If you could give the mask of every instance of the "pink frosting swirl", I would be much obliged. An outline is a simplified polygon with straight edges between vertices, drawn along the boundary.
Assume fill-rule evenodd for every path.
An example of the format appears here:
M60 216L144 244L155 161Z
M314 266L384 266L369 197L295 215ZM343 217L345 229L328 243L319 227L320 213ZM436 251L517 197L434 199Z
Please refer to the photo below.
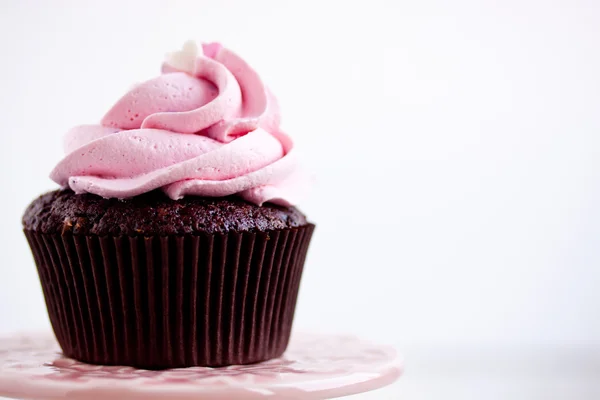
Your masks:
M267 201L284 205L292 205L305 188L306 180L298 168L291 139L281 131L278 103L253 69L237 55L218 44L203 44L201 55L189 55L188 68L164 63L162 75L136 86L121 98L103 118L100 125L77 126L67 133L65 140L66 157L60 161L51 174L51 178L60 185L69 186L77 193L91 193L107 198L127 198L160 188L172 199L179 199L185 195L224 196L236 194L259 205Z

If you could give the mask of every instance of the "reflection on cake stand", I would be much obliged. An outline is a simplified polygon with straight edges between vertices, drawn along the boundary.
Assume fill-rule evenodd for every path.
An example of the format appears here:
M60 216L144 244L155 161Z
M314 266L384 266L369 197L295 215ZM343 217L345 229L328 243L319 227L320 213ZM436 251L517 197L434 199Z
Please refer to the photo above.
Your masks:
M292 336L289 348L283 357L257 364L216 368L193 368L156 371L141 370L128 367L95 366L81 363L61 356L59 347L51 333L0 338L0 396L18 399L58 399L97 400L110 398L123 400L160 399L178 400L205 399L256 399L275 398L298 399L327 399L371 391L392 383L399 377L402 371L402 362L393 348L367 342L348 336L313 334L299 334Z

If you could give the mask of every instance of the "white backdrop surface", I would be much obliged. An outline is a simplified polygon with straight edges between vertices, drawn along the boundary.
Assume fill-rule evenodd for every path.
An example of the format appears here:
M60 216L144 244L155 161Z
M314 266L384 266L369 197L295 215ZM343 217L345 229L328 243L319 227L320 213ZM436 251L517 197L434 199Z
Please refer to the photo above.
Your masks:
M300 207L318 227L307 263L295 328L314 331L344 331L395 344L400 348L452 346L567 347L600 346L600 124L600 3L593 1L299 1L70 1L0 0L0 114L2 118L0 222L0 332L49 328L33 262L20 227L21 212L35 196L56 186L46 177L62 155L61 137L72 125L97 122L130 85L157 75L164 53L178 48L187 39L218 40L247 59L261 74L280 100L285 130L295 139L317 181L314 192Z

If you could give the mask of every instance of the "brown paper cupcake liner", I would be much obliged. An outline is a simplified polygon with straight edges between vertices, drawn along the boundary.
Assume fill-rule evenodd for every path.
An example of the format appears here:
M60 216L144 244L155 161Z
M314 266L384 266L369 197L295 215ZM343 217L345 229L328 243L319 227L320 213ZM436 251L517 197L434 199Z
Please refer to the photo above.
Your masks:
M259 233L232 233L221 235L191 235L159 237L108 237L48 234L25 231L35 259L53 330L65 356L93 364L122 365L151 369L199 366L218 366L253 363L277 357L284 352L288 344L304 262L314 227L310 224L303 227Z

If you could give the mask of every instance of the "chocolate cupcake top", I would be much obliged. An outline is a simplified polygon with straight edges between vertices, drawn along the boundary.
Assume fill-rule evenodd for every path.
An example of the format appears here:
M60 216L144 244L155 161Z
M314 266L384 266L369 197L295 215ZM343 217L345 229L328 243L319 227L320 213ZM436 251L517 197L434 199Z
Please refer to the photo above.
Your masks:
M285 207L269 204L259 207L237 197L208 198L204 197L187 196L179 200L172 200L162 192L157 190L128 199L107 199L91 194L76 195L72 190L67 189L49 192L34 200L27 209L22 220L24 229L31 230L41 233L71 233L77 235L146 236L196 234L221 234L231 232L261 232L302 226L307 223L305 216L293 207Z
M210 197L238 196L257 205L267 202L288 206L297 203L298 197L305 193L309 181L298 167L293 142L280 128L280 114L277 101L254 70L239 56L217 43L198 45L189 41L181 51L169 54L159 76L134 86L106 113L99 124L77 126L67 133L64 147L67 156L52 170L51 178L61 186L70 188L77 193L91 193L106 198L129 198L160 189L171 199L177 200L187 195Z

